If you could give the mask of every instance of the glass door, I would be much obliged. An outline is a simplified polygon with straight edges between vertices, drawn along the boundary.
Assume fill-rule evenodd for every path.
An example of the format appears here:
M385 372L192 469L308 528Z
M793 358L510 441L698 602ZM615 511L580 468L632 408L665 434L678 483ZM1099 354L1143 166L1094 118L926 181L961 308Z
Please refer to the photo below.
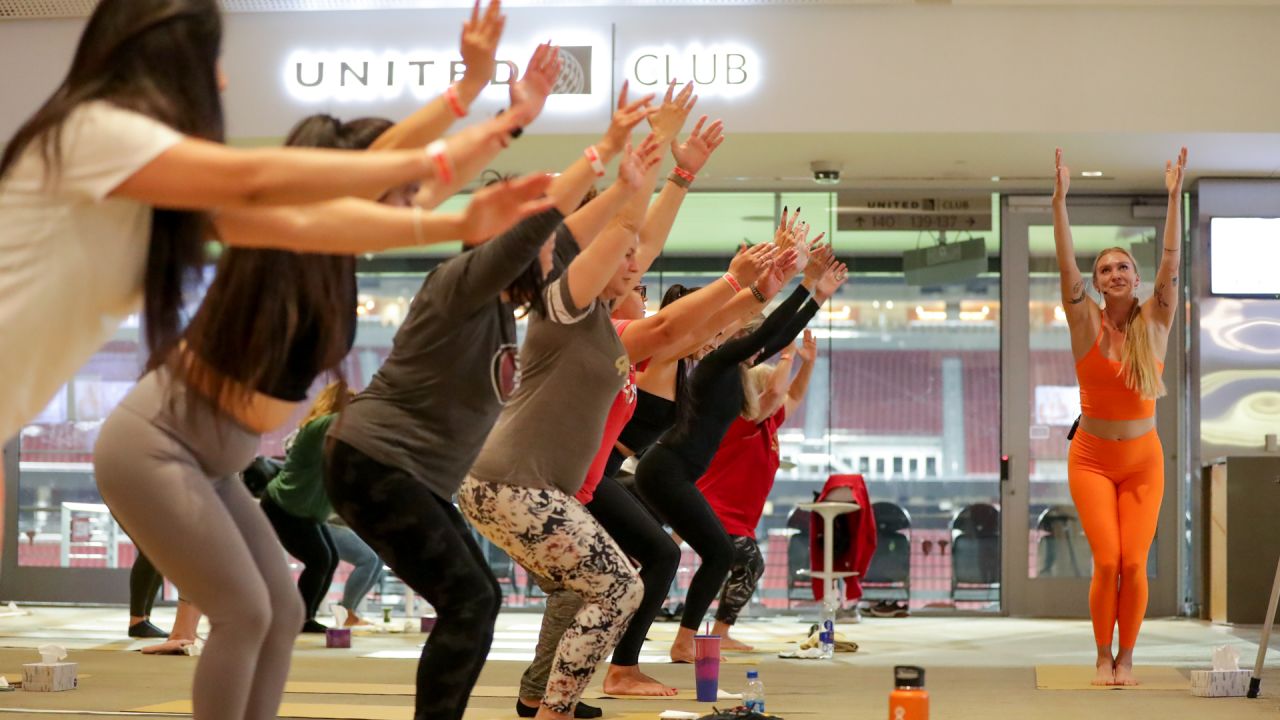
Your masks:
M1067 483L1068 431L1079 412L1079 396L1065 315L1061 303L1049 197L1006 197L1002 209L1004 234L1003 277L1020 279L1005 283L1003 323L1002 496L1003 502L1005 611L1014 616L1087 618L1092 559ZM1166 204L1164 198L1084 198L1069 204L1077 262L1088 279L1097 253L1106 248L1118 246L1130 250L1140 270L1139 298L1150 297L1161 241ZM1157 428L1165 449L1166 491L1148 569L1151 587L1148 615L1161 616L1176 613L1178 476L1180 440L1178 379L1183 375L1184 318L1180 317L1170 339L1164 379L1171 392L1157 404Z

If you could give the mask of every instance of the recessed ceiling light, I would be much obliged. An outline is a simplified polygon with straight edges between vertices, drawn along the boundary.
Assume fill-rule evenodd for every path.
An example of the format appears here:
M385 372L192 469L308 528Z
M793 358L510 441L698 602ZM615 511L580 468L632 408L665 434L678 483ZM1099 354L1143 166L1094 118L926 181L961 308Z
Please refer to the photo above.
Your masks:
M990 177L991 182L999 182L1001 181L1001 177L997 175L994 175Z
M1082 177L1091 177L1089 178L1103 177L1104 173L1101 171L1082 171L1081 174Z

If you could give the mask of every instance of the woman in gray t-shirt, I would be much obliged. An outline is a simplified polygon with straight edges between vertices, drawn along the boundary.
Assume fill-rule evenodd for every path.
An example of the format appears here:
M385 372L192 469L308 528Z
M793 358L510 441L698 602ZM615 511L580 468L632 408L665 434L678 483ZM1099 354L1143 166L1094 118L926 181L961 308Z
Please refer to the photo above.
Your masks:
M458 495L459 508L477 529L528 569L576 592L586 603L561 642L538 718L568 718L599 663L612 648L642 599L640 577L615 542L574 496L580 487L601 440L608 409L629 375L630 361L609 316L609 302L628 292L635 275L636 232L614 221L544 289L544 310L533 313L521 352L521 384L502 413ZM619 182L578 212L612 217L639 187L646 169L659 161L657 146L651 136L639 149L627 154L619 170ZM619 274L620 267L634 268Z

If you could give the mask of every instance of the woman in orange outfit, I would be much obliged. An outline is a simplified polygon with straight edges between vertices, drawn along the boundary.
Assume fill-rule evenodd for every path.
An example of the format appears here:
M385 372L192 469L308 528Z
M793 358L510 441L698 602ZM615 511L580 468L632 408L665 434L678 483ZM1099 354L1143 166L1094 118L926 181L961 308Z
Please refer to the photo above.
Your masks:
M1164 488L1163 450L1155 429L1155 399L1167 393L1161 379L1171 326L1179 303L1178 282L1181 235L1180 203L1187 150L1183 147L1176 162L1167 162L1165 174L1168 202L1162 253L1151 298L1138 302L1139 270L1129 251L1117 247L1102 251L1094 262L1091 283L1101 298L1101 307L1088 293L1076 261L1066 207L1070 173L1057 149L1055 190L1053 197L1054 232L1063 299L1080 388L1082 416L1069 452L1068 473L1070 489L1092 551L1094 565L1089 600L1097 650L1095 685L1136 685L1132 670L1134 648L1148 600L1147 557L1154 537ZM1112 640L1115 626L1119 625L1119 653L1113 655Z

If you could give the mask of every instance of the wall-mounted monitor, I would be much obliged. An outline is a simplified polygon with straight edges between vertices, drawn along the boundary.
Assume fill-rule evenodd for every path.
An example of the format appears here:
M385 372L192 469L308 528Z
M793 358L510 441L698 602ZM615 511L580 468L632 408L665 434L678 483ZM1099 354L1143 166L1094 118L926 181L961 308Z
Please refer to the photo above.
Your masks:
M1280 218L1212 218L1210 226L1209 249L1210 295L1221 296L1280 299Z

